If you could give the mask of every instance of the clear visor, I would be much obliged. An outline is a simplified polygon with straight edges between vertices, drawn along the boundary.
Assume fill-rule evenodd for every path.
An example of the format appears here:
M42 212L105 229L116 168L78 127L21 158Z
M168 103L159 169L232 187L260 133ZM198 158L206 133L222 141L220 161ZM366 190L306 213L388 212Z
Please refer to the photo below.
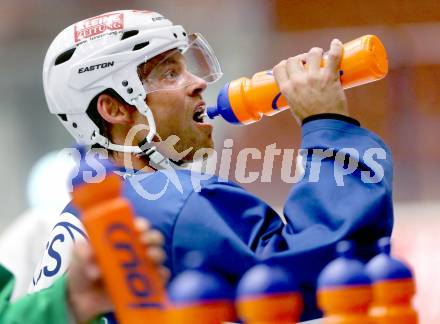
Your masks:
M196 33L188 36L188 46L183 48L169 50L149 60L140 66L138 71L140 75L145 89L147 93L164 90L171 90L183 88L193 84L202 83L210 84L216 81L223 75L218 60L213 51L205 39L200 34Z

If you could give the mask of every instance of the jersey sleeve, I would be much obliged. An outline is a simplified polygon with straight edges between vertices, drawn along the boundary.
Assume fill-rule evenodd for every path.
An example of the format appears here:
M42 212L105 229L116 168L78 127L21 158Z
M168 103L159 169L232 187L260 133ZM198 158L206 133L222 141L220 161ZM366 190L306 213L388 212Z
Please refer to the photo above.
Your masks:
M4 324L23 323L44 323L48 324L69 323L68 309L66 303L66 279L63 277L57 280L50 288L40 291L34 294L27 295L12 303L10 301L10 296L12 292L14 281L13 279L1 282L0 293L0 323Z
M365 129L345 122L334 120L317 120L306 124L303 128L302 148L305 153L305 173L303 179L295 185L289 194L284 210L284 214L287 220L287 226L282 230L288 244L288 250L292 254L315 250L327 246L333 250L334 243L342 239L349 239L357 242L360 257L368 258L374 252L370 249L380 237L391 234L393 222L392 191L392 156L388 148L379 137Z
M180 212L175 225L173 240L173 265L177 272L185 268L185 253L195 249L203 255L206 267L223 274L235 284L247 268L260 261L274 262L288 268L300 284L310 309L306 309L304 319L316 317L317 311L314 301L315 283L320 270L334 257L335 244L342 239L354 240L360 246L361 254L367 257L376 240L385 235L390 235L392 224L392 163L390 151L379 138L367 130L343 121L333 120L315 120L304 125L302 142L304 175L289 193L283 212L288 224L283 224L277 213L264 202L241 188L230 183L211 183L189 197Z
M57 222L55 222L46 244L44 252L38 265L34 273L28 292L32 293L49 287L66 272L70 263L74 242L86 240L87 236L82 224L76 214L78 213L70 204L59 217Z

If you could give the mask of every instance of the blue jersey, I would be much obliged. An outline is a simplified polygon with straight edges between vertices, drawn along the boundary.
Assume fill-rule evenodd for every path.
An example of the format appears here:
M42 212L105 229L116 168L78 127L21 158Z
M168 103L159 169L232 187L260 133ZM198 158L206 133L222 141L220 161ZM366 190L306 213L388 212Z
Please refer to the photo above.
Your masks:
M392 165L391 154L381 139L367 130L343 121L324 119L309 122L303 126L302 143L301 148L308 150L304 157L304 177L291 189L284 207L285 225L274 210L264 201L231 182L185 170L173 171L168 170L145 174L134 174L125 181L123 194L131 202L136 215L146 218L165 235L166 242L165 247L168 257L166 265L171 271L173 277L185 269L184 257L188 251L198 250L203 255L205 267L222 275L234 285L249 267L263 260L279 264L287 268L299 283L305 298L304 320L320 316L315 303L315 287L317 276L324 266L334 258L335 243L343 239L355 240L361 248L361 257L367 259L373 255L375 241L379 238L390 234L393 222L392 197ZM74 237L70 233L75 230L72 226L61 243L60 235L56 245L48 243L57 259L62 259L67 252L61 252L61 245ZM69 204L64 213L79 217L79 213ZM85 236L79 225L71 223L79 232L78 237ZM37 272L42 277L41 270L50 258L48 257ZM156 195L155 199L146 199L140 190L150 197ZM356 166L348 173L349 163ZM47 270L54 270L55 264L52 259L53 265ZM319 161L319 173L317 178L316 172Z

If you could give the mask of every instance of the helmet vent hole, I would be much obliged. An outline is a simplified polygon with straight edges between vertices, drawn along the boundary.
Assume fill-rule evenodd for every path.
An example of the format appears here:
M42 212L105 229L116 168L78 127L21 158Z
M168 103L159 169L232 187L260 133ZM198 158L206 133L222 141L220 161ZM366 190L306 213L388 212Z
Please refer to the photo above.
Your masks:
M133 47L133 51L135 51L143 48L149 45L149 41L146 42L137 44Z
M58 114L58 116L62 121L67 122L67 115L65 114Z
M177 40L178 37L176 33L173 33L174 36Z
M76 47L71 49L70 49L64 52L57 57L55 61L55 66L63 63L69 60L72 56L76 49Z
M77 128L77 124L75 122L73 123L72 124L73 128Z
M124 32L121 38L121 40L123 40L136 35L140 32L137 30L132 30Z
M183 32L182 34L185 38L187 36L186 32Z

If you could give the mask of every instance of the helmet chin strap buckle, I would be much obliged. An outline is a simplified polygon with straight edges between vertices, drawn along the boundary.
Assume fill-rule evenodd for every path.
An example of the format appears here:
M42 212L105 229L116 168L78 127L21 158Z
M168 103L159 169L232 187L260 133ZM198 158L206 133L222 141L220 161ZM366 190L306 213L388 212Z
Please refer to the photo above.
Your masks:
M140 150L143 151L137 155L147 157L149 165L155 169L162 169L177 168L178 164L174 163L173 161L169 159L166 154L162 154L156 145L158 143L148 143L146 138L139 144Z
M166 169L171 167L171 165L170 160L163 155L158 151L157 152L156 147L152 146L146 153L146 155L148 158L150 166L151 166L156 169Z
M181 166L185 163L183 159L194 149L191 147L187 149L182 152L177 152L174 146L179 140L177 135L170 136L164 141L148 143L146 139L145 139L138 144L142 153L138 154L147 157L157 163L164 168L170 167L177 168ZM162 160L166 160L166 164L164 164Z

